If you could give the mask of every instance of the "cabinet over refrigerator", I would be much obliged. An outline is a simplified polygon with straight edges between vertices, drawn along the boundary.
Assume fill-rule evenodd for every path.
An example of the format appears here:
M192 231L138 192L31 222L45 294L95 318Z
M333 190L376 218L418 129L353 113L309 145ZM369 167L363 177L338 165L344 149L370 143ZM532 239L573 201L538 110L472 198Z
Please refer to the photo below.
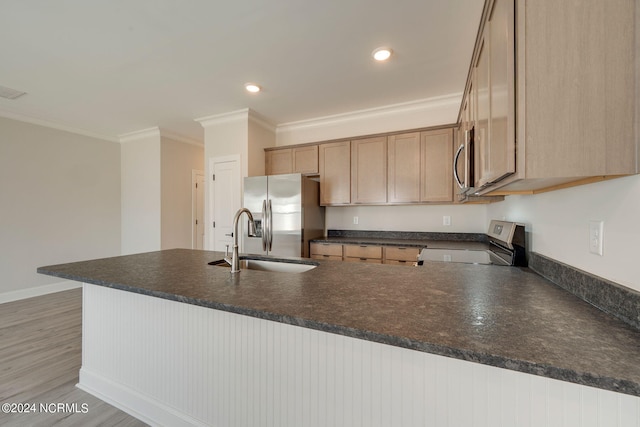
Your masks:
M244 179L244 207L250 210L256 223L256 231L254 235L249 235L248 231L249 227L244 227L242 251L246 253L282 256L309 257L309 241L324 236L324 207L319 206L319 183L301 174L278 175L249 177Z

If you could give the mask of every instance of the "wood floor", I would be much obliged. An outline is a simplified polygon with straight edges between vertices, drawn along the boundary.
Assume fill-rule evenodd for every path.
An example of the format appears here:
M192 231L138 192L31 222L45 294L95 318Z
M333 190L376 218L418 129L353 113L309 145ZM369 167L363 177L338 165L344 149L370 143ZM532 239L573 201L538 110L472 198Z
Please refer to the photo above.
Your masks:
M146 426L146 424L85 392L75 387L81 363L81 343L82 289L76 289L8 303L0 304L0 404L24 403L35 404L36 413L7 414L0 410L0 426L29 426ZM68 404L65 410L59 412L54 404ZM51 413L41 412L41 403L47 406Z

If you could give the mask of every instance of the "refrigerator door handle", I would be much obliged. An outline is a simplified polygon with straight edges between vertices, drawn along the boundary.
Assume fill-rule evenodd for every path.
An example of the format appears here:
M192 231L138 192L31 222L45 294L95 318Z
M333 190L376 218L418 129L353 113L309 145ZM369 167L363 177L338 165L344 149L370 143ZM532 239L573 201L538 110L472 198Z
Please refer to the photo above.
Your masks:
M262 229L261 236L262 246L262 250L265 251L267 250L267 227L266 206L266 200L263 200L262 205Z
M272 230L273 223L272 216L272 203L270 198L267 203L268 223L268 251L272 251L272 243L273 239Z

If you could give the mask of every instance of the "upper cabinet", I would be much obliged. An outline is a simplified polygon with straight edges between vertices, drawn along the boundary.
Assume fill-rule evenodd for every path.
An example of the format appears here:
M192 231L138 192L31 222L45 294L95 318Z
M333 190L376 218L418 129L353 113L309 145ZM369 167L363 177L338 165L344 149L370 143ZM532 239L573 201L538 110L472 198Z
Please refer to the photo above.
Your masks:
M388 138L388 152L387 156L388 162L388 187L387 194L389 203L415 203L420 202L421 196L421 188L420 184L421 180L421 150L420 131L396 135L390 135Z
M289 149L281 149L270 151L265 151L265 167L266 175L288 174L293 173L292 164L292 149L288 148Z
M421 151L420 155L421 167L421 202L453 202L453 131L451 128L438 130L421 132Z
M585 0L580 2L579 14L572 2L509 0L486 0L460 115L461 132L473 130L473 185L475 194L490 195L535 193L625 175L638 173L635 133L635 2L628 0Z
M387 136L378 137L354 140L351 141L351 203L356 204L383 204L387 202Z
M351 145L350 141L342 141L338 142L319 144L318 149L320 184L320 205L346 205L351 203Z
M265 150L265 167L266 175L271 175L297 173L307 174L311 175L318 174L318 145L305 146L292 148L281 148Z

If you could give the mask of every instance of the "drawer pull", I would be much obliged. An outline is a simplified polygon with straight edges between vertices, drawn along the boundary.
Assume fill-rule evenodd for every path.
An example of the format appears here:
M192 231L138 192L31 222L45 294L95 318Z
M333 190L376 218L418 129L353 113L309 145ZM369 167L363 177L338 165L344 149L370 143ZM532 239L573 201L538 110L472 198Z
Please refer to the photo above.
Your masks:
M368 259L366 258L360 258L361 261L365 261Z
M369 246L366 245L361 245L358 247L365 248Z
M408 261L404 260L400 260L397 262L401 263L405 263Z
M396 249L401 250L405 250L408 248L404 247L399 247Z
M327 257L327 258L331 256L329 255L322 255L323 257Z

